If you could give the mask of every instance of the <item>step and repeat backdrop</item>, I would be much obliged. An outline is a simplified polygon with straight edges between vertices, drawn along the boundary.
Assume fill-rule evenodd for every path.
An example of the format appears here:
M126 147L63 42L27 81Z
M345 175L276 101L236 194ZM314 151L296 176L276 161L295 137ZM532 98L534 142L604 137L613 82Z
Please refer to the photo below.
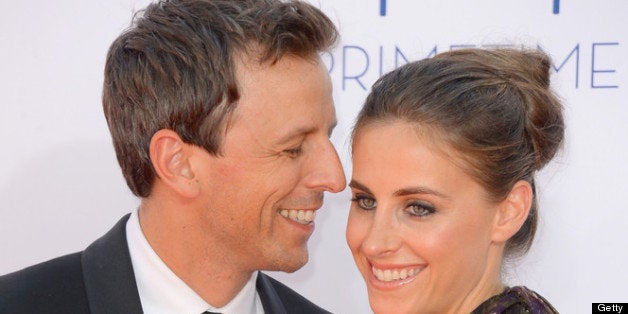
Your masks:
M311 0L333 19L343 35L334 52L322 55L332 77L339 124L332 137L349 177L351 172L349 136L355 116L371 86L379 76L407 62L430 57L440 52L467 47L524 47L546 51L554 59L552 85L564 101L567 125L565 150L539 175L541 226L529 255L504 267L507 284L528 286L543 295L563 313L589 313L593 302L628 302L628 249L628 103L628 2L621 0L536 0L532 1L464 0ZM0 275L63 254L81 250L111 227L124 214L134 209L140 203L127 189L117 165L100 103L104 58L110 42L128 26L133 12L144 7L148 1L130 0L91 1L65 0L5 3L0 24ZM349 190L326 197L326 202L316 219L317 229L310 240L311 262L294 274L271 274L334 313L370 313L364 283L355 267L344 238L350 198Z

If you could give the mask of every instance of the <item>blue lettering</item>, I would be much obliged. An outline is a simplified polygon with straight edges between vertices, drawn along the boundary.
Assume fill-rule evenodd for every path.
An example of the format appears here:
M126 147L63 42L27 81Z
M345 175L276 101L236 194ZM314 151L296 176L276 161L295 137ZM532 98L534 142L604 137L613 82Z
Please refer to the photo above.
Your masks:
M578 43L558 67L553 66L552 64L552 68L558 73L563 67L566 63L574 54L575 52L576 63L575 72L576 70L575 77L575 88L579 88L579 71L580 57L579 59L580 53L580 46ZM541 46L537 46L539 50L543 50Z
M595 85L595 77L596 73L614 73L617 71L614 69L596 69L595 65L596 57L596 47L601 46L616 46L620 44L617 42L613 42L609 43L593 43L592 48L591 83L591 88L618 88L618 85Z
M380 16L386 16L387 14L387 0L380 0L379 12ZM558 15L560 12L560 0L553 0L553 13L554 15Z
M387 46L383 44L368 48L358 44L342 46L342 53L339 49L336 53L321 53L321 57L331 76L338 75L338 83L342 80L342 91L354 89L368 90L373 77L380 77L386 73L389 68L397 68L412 61L419 56L429 58L448 49L454 51L458 49L471 47L512 48L517 49L526 47L513 44L496 44L455 44L440 46L436 44L421 52L409 51L403 47L398 45ZM608 42L582 43L576 43L571 46L567 46L551 49L554 61L551 66L552 72L563 76L566 82L573 80L574 85L568 84L577 89L580 88L580 80L581 56L581 48L591 46L591 58L586 60L591 62L590 82L590 88L597 89L619 88L618 69L612 57L617 55L617 48L621 43L609 41ZM537 44L537 50L548 50Z
M438 52L437 45L435 45L431 51L430 51L426 57L426 58L430 58L435 56Z
M404 64L409 62L405 55L402 52L396 45L395 48L395 68L399 67L399 56L401 56L405 62ZM381 74L380 75L381 77Z
M342 82L342 87L343 91L346 90L346 81L350 79L354 80L361 86L363 90L367 90L367 88L360 79L362 77L366 74L369 68L370 64L369 56L367 52L362 48L358 46L343 46L343 59ZM362 53L365 59L365 66L361 73L357 75L353 75L351 76L347 75L347 52L350 50L355 50Z

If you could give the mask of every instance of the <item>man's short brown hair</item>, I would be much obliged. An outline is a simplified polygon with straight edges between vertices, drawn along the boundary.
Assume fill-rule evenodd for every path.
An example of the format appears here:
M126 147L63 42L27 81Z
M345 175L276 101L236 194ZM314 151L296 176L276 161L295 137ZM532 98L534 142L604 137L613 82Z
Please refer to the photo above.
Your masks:
M276 62L287 54L306 58L331 48L338 36L335 26L320 10L303 1L259 0L162 0L149 6L136 14L132 26L113 42L107 56L103 92L103 108L112 137L118 160L127 183L134 194L141 197L149 196L156 175L150 160L149 147L153 134L161 129L172 129L185 141L204 148L211 154L219 155L224 122L235 107L240 95L235 73L235 59L238 54L259 58L259 62Z

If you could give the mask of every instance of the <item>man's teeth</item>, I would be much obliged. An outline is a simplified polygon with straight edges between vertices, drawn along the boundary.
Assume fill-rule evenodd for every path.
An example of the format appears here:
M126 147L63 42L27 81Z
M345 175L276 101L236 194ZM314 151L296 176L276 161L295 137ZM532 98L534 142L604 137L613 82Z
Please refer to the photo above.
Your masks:
M315 216L315 211L313 210L287 210L285 209L280 211L280 214L284 217L289 218L289 219L302 224L308 224L314 220Z
M398 280L403 280L416 275L420 272L421 268L414 268L392 269L388 269L384 270L378 269L373 266L372 271L376 278L381 281L388 282Z

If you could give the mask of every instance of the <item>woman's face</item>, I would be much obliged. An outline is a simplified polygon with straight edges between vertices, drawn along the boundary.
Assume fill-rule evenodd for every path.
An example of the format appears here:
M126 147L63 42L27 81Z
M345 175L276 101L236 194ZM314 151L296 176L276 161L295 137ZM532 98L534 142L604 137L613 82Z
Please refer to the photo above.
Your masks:
M377 313L426 313L471 312L479 303L502 290L500 278L501 251L490 239L498 204L488 201L486 191L459 167L452 158L453 150L418 132L415 128L404 122L366 125L356 136L353 147L352 202L346 233L347 240L356 263L366 282L371 307Z

